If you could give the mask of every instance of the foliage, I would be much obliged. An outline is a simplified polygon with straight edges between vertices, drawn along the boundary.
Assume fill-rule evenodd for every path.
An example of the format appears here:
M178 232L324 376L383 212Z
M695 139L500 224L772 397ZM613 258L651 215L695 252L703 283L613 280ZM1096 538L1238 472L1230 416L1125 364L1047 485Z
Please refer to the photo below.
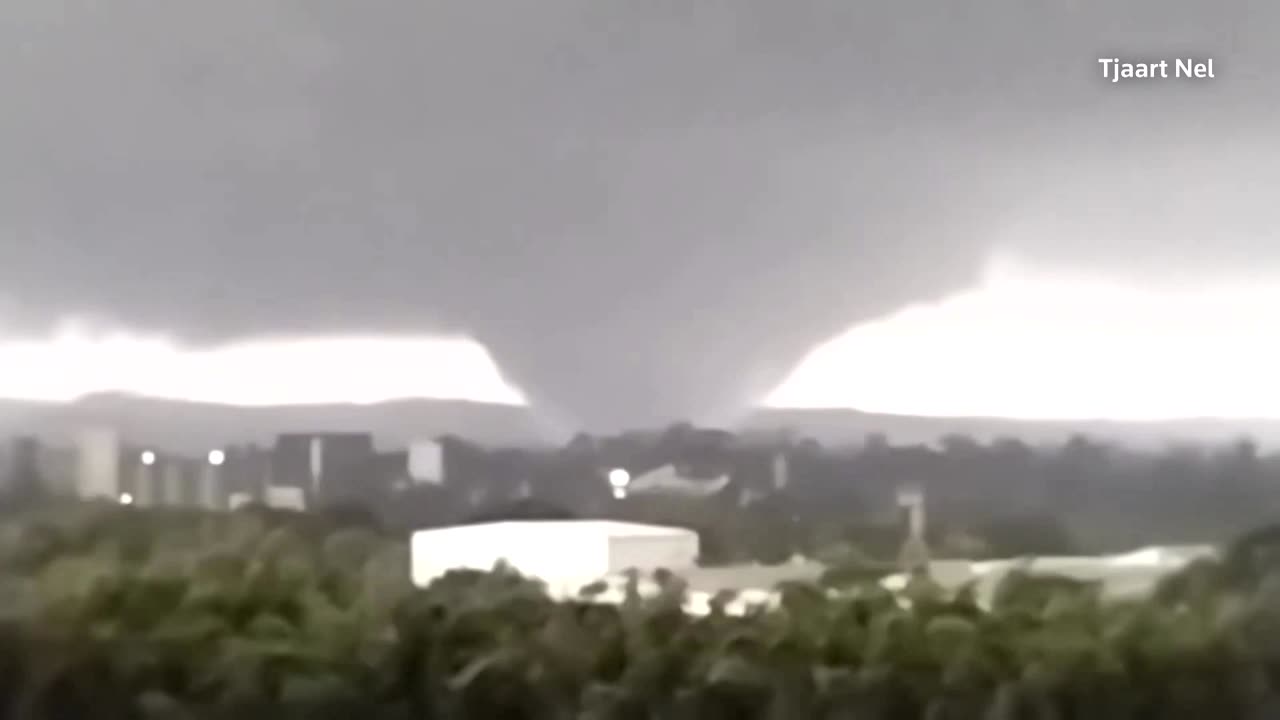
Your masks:
M549 599L540 584L507 569L451 572L423 590L409 588L405 542L368 526L327 525L313 516L257 512L208 515L80 505L3 529L2 542L4 613L0 623L0 716L20 718L439 718L489 720L735 719L1016 718L1248 718L1275 706L1280 668L1280 587L1268 554L1242 551L1220 563L1203 560L1165 583L1149 602L1107 602L1090 583L1013 574L1000 585L991 608L981 608L968 588L952 595L919 577L898 597L872 583L849 580L838 595L797 582L783 586L778 607L734 616L719 603L704 617L681 611L683 584L666 573L657 579L665 592L646 600L633 593L619 606Z
M1055 518L1046 514L1024 514L993 518L981 523L976 531L976 538L982 542L989 553L995 557L1007 557L1023 555L1077 555L1078 550L1066 528Z

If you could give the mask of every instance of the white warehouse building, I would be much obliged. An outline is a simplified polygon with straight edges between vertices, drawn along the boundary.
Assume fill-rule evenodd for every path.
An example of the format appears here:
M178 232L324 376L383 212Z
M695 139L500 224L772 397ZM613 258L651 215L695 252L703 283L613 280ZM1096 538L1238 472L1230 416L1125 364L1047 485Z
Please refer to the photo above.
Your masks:
M501 561L522 573L543 580L552 594L563 597L574 596L585 586L629 569L647 573L663 567L677 573L695 567L699 552L698 536L694 531L681 528L600 520L536 521L509 521L424 530L414 533L411 540L412 578L415 585L423 587L452 569L489 570Z

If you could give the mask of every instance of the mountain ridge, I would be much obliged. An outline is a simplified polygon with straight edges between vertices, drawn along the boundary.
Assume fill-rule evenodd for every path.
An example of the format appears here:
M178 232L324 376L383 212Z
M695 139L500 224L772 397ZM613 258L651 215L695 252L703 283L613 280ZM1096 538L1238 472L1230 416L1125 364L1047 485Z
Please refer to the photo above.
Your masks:
M880 433L896 444L932 443L949 434L963 434L985 442L1006 437L1019 439L1032 445L1062 442L1077 434L1139 448L1159 447L1180 443L1223 443L1247 437L1263 447L1280 448L1280 420L1197 418L1145 421L1097 420L1032 420L989 417L932 417L866 413L851 409L761 409L741 423L741 430L763 432L786 428L799 437L808 437L824 444L838 445L860 442L868 435Z
M99 394L66 404L0 399L0 433L7 435L36 435L57 442L68 442L82 429L98 426L114 427L131 443L152 445L178 452L202 453L213 447L246 442L270 443L276 434L292 432L371 432L382 447L402 447L415 440L451 434L486 446L540 448L561 446L568 440L552 429L534 408L452 400L408 399L372 404L338 404L247 407L188 402L117 394ZM759 409L725 429L750 436L770 436L785 433L796 439L809 438L833 446L861 444L869 435L882 434L894 444L932 443L949 434L962 434L986 442L1006 436L1032 444L1061 443L1076 433L1133 447L1157 447L1180 442L1221 443L1248 437L1264 448L1280 448L1280 420L1230 420L1206 418L1148 422L1027 420L995 418L943 418L877 414L844 409L816 410Z
M269 444L277 434L293 432L371 432L380 446L401 447L413 441L449 434L495 445L536 446L549 443L549 433L530 408L453 400L401 400L372 404L332 404L249 407L190 402L117 394L97 394L66 404L0 400L0 433L37 435L58 442L69 442L80 429L105 426L118 430L129 442L165 448L175 452L202 453L213 447L250 442Z

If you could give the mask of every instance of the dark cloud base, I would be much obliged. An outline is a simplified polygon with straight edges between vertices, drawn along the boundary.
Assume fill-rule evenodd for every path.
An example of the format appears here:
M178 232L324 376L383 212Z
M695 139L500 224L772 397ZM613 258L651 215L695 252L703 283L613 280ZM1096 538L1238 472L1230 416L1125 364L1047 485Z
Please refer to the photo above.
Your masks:
M74 4L11 0L0 11L0 292L10 301L5 328L22 330L82 312L201 343L265 334L341 332L467 332L493 349L498 363L550 413L575 426L601 427L738 414L817 342L862 319L964 286L998 240L1064 264L1200 272L1277 265L1270 208L1275 186L1276 5L1258 2L990 2L951 7L913 1L868 6L841 0L627 5L573 0L538 3L251 2ZM1211 84L1117 88L1097 76L1097 56L1128 52L1214 55L1223 77Z

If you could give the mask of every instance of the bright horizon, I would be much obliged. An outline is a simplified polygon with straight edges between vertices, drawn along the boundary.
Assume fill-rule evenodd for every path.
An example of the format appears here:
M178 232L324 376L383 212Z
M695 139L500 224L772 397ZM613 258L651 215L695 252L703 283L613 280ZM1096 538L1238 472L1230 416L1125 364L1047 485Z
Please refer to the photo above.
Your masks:
M858 326L814 348L763 402L765 407L790 409L847 408L868 412L933 417L989 417L1028 420L1076 420L1155 421L1199 418L1245 420L1280 419L1280 345L1275 336L1280 310L1280 284L1257 281L1218 282L1193 288L1140 286L1132 282L1038 269L1005 260L992 261L977 286L930 303L914 305Z
M997 259L976 286L929 303L915 304L858 326L814 348L762 403L765 407L789 409L854 409L866 412L929 417L987 417L1012 419L1151 421L1202 418L1246 420L1280 419L1280 389L1268 383L1280 365L1280 344L1271 338L1274 319L1280 316L1280 284L1224 282L1192 288L1145 287L1129 282L1039 269ZM369 404L402 399L440 399L527 406L526 394L506 381L487 348L467 337L337 336L246 341L205 348L186 348L161 335L95 330L82 323L67 323L43 338L0 339L0 398L65 403L98 393L123 393L156 398L248 407L342 403Z
M237 406L308 405L337 403L370 404L401 399L460 400L518 406L527 404L522 392L505 381L487 348L466 337L341 336L247 341L206 348L186 348L164 337L125 331L95 331L70 323L44 338L0 339L0 398L65 403L95 394L116 392L155 398Z

